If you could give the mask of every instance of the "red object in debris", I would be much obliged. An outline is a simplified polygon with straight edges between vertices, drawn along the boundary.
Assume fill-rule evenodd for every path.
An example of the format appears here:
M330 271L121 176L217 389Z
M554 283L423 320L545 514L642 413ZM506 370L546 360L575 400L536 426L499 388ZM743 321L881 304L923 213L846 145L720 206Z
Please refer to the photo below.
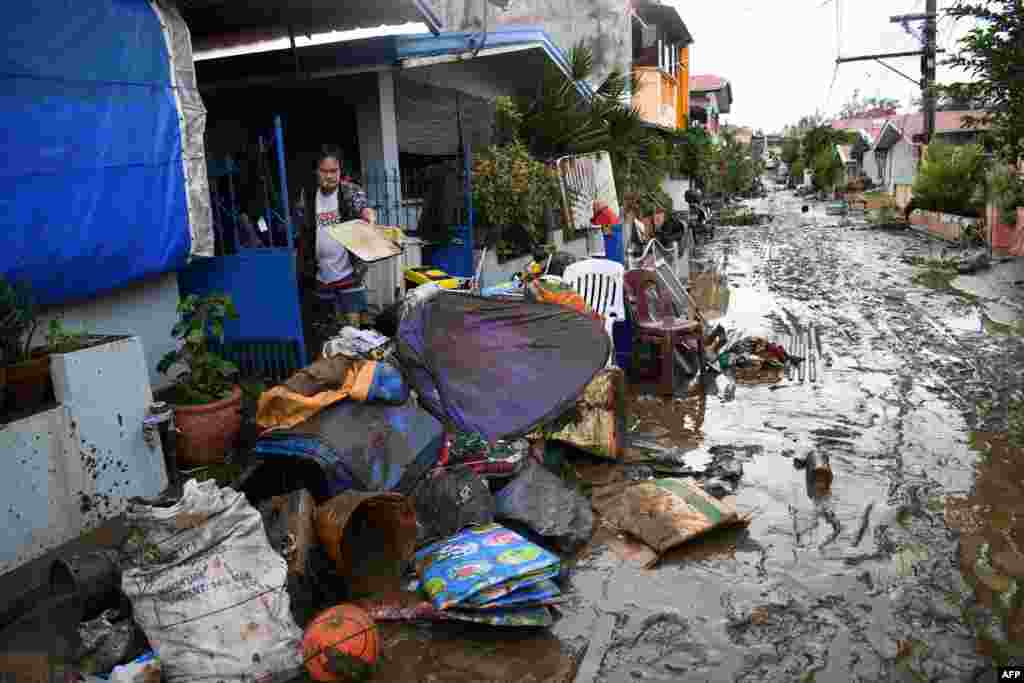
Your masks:
M607 205L602 208L596 210L591 220L591 225L616 225L620 223L618 216Z

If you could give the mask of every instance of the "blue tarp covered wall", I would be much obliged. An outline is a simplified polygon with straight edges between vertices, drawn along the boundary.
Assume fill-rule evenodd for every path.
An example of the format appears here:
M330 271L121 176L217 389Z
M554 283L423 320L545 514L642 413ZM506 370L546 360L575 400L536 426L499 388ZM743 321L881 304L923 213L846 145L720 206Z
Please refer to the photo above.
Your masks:
M41 304L55 304L104 292L153 274L171 271L185 264L191 247L181 127L183 122L172 86L169 52L158 16L146 0L22 0L3 3L0 15L6 37L0 61L0 227L4 234L0 260L0 274L30 282Z

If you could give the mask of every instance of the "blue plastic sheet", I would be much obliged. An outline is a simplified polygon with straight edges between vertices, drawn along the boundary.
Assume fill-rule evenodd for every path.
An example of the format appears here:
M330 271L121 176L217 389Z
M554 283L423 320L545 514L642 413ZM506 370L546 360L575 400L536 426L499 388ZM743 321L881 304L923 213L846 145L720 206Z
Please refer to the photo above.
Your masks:
M190 248L180 111L171 84L169 56L160 22L146 0L43 0L4 3L0 16L5 28L5 45L0 60L0 145L4 150L0 164L0 223L6 247L0 254L0 274L27 281L42 305L88 297L185 264Z

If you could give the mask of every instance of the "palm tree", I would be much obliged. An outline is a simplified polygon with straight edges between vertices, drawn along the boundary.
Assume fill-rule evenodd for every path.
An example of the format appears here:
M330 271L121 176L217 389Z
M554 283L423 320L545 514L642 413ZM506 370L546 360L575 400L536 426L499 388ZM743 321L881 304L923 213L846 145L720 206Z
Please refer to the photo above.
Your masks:
M652 148L661 142L660 136L645 127L639 109L625 102L627 94L637 92L641 86L638 76L615 70L594 90L589 83L594 71L592 50L581 42L566 54L570 69L569 77L552 65L547 65L536 95L505 100L499 107L499 142L507 142L513 137L524 143L535 158L550 160L563 156L607 150L611 158L617 187L625 210L631 210L631 199L651 190L652 179L664 177L665 167L653 160Z

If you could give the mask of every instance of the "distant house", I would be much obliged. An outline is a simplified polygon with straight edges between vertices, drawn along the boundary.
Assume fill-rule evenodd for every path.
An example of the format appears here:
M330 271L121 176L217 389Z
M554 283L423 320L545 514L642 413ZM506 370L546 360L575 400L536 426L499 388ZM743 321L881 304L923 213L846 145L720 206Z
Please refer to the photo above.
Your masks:
M922 113L904 115L888 120L875 141L873 149L877 170L875 181L890 193L897 192L900 187L913 185L921 155L922 144L919 140L924 131L924 121ZM934 139L955 144L970 144L978 141L980 128L965 129L962 125L966 116L973 114L979 116L979 112L937 112Z
M639 91L632 94L632 104L636 107L645 121L667 129L687 128L689 101L689 53L693 38L676 7L651 0L644 0L633 3L634 19L632 33L633 54L632 69L638 75L641 86Z
M858 131L860 139L855 142L851 149L851 159L859 165L858 170L887 192L894 193L913 184L921 154L920 136L924 131L924 120L921 112L877 118L840 119L832 122L831 126L836 129ZM962 127L965 117L972 115L978 116L981 112L959 111L936 112L935 140L959 144L969 144L979 141L980 128L966 128Z
M733 94L730 82L726 79L715 75L705 74L690 76L690 117L691 125L698 125L706 129L712 136L717 137L721 129L720 115L730 113L733 100Z

